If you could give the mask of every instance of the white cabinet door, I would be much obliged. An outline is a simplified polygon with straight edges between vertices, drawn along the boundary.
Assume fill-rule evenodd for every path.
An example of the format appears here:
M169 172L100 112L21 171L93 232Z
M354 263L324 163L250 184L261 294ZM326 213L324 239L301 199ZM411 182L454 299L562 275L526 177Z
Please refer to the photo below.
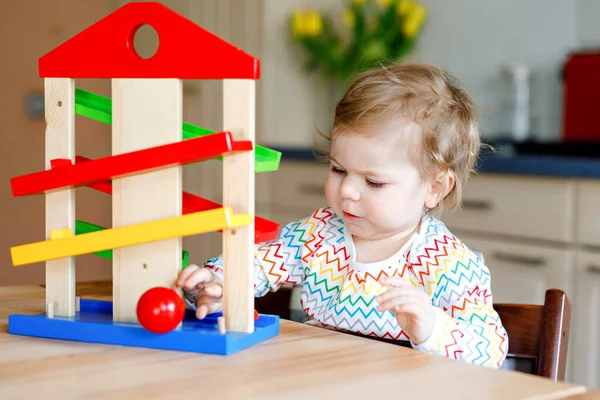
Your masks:
M556 288L564 290L570 297L571 293L572 259L571 251L553 246L525 244L495 239L486 239L471 235L460 235L456 232L460 239L469 247L482 253L491 274L493 297L495 303L504 303L543 304L546 290Z
M500 234L509 236L569 243L573 238L573 215L575 191L571 180L512 175L482 174L469 180L464 188L462 210L442 217L448 228L474 232L485 232L491 234Z
M573 300L573 313L569 354L569 363L572 374L566 378L577 383L583 384L591 388L600 388L600 382L600 260L600 252L593 252L583 251L577 254L576 265L576 296Z
M600 246L600 210L598 207L598 200L600 197L600 182L597 180L584 180L579 182L578 187L577 208L577 218L575 226L576 232L576 239L577 243L593 246Z

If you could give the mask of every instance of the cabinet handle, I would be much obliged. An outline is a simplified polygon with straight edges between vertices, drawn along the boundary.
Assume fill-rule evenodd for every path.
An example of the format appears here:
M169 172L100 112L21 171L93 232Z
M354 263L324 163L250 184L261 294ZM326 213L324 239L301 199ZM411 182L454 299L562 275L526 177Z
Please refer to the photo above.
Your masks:
M595 274L600 274L600 266L591 264L587 266L587 272Z
M489 210L493 207L491 202L486 200L468 199L464 199L462 203L462 208L466 209L483 211L481 210Z
M505 253L501 252L494 252L491 257L496 260L501 261L524 265L530 267L541 267L546 265L546 260L541 257L533 257L521 255Z
M310 184L303 184L299 186L299 191L303 193L317 195L324 195L324 185Z

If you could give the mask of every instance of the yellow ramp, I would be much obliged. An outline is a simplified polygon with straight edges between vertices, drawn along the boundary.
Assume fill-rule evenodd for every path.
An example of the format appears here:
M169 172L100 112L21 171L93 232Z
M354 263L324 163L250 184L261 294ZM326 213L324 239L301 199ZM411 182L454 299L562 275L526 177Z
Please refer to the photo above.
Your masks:
M63 229L51 232L51 239L34 243L12 247L11 254L14 266L29 264L62 258L92 253L99 251L129 246L167 239L205 233L240 226L249 225L252 221L252 216L248 214L234 215L230 207L224 207L155 221L148 222L73 236L69 229Z

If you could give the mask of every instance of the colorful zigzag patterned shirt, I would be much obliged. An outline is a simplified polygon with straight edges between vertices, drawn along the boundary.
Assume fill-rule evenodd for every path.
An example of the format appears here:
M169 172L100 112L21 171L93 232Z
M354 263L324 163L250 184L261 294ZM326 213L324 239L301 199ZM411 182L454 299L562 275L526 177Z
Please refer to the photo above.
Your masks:
M386 276L398 276L423 289L431 299L436 317L434 332L426 341L418 345L409 342L413 348L428 353L499 369L505 358L508 346L508 336L493 306L489 270L472 251L453 235L440 220L424 214L420 228L396 254L384 261L367 264L356 262L352 237L345 228L342 219L329 208L317 209L310 217L284 225L275 240L255 245L255 297L263 296L287 283L302 286L301 304L309 319L308 324L325 328L396 340L410 340L408 334L399 326L393 312L378 312L375 297L389 288L378 283L380 278ZM206 266L219 275L223 272L222 257L207 260Z

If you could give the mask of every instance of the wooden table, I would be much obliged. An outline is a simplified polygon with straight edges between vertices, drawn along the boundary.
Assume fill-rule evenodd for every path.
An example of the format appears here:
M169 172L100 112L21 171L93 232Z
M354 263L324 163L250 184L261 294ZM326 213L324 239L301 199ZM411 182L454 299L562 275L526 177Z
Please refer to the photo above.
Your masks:
M560 398L584 392L585 387L563 383L554 383L543 378L511 371L495 370L423 354L412 349L308 326L285 320L281 321L281 332L278 336L232 356L221 356L41 339L7 334L7 316L13 313L39 313L44 311L44 287L32 286L0 287L0 398L126 398L219 399L242 398L246 399L297 398L359 398L376 400L386 398L497 399L535 398L539 399ZM111 300L110 288L105 285L79 284L76 292L80 297Z
M567 397L568 400L600 400L600 390L594 390L586 392Z

